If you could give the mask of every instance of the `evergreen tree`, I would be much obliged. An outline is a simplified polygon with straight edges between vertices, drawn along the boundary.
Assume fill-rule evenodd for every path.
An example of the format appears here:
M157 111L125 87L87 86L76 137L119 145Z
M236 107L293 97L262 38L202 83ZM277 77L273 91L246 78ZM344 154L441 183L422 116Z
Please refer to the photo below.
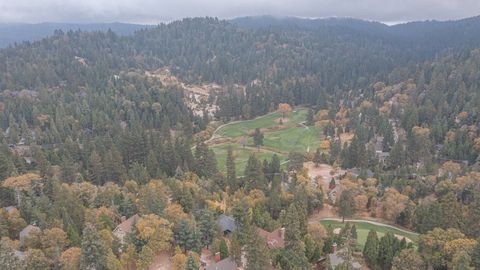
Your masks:
M262 164L261 163L257 158L255 154L251 154L248 160L246 165L244 174L245 176L245 182L244 180L246 190L259 189L263 190L265 191L267 187L265 178L263 172Z
M187 220L181 220L179 224L177 226L174 231L174 237L175 241L184 251L185 252L190 251L188 250L198 251L200 242L200 240L195 232Z
M368 234L366 242L363 251L363 256L368 266L372 269L376 267L378 252L379 246L379 242L376 231L370 230Z
M476 269L480 269L480 239L478 239L477 242L477 244L474 249L472 253L472 263L475 268Z
M229 256L228 247L224 239L225 238L222 238L220 244L219 251L220 249L220 256L222 260L228 257Z
M107 252L104 244L98 234L95 227L91 224L87 224L83 231L82 243L81 243L80 266L80 270L88 270L92 269L101 270L107 269Z
M187 259L186 266L185 270L198 270L199 268L199 267L196 262L192 256L193 255L189 255Z
M352 238L356 240L358 236L357 237L357 232L355 224L353 224L350 231L351 233Z
M89 178L97 185L103 185L104 181L104 175L105 173L103 165L101 158L95 150L90 154L89 161Z
M233 192L236 189L237 185L236 172L235 161L233 152L233 148L229 145L227 152L226 166L227 172L227 182L231 191Z
M197 224L198 230L200 234L202 245L208 247L212 242L215 236L216 232L216 227L215 220L214 216L212 212L208 210L202 210L200 213Z
M259 149L263 144L264 135L263 134L260 130L260 128L256 128L255 131L253 138L254 142L254 145Z
M322 161L322 158L321 153L319 148L317 148L315 153L314 156L313 160L315 164L315 168L316 166L317 168Z
M201 142L202 143L198 143L195 149L195 172L198 176L210 178L211 177L218 172L217 168L217 164L215 154L205 143Z
M393 259L396 253L396 243L394 242L398 241L393 234L389 233L386 233L380 240L379 245L378 262L378 266L382 269L391 269Z
M312 126L314 123L314 113L312 109L309 109L307 114L306 121L306 125L308 126Z
M264 239L257 234L256 232L252 231L249 237L249 239L245 248L246 253L245 256L247 261L246 268L248 270L259 270L268 269L270 266L270 257L268 248L266 243Z
M347 189L347 190L342 191L342 192L337 202L337 205L339 213L342 218L343 223L346 217L350 217L354 214L356 210L355 206L355 202L353 198L353 195L351 191Z

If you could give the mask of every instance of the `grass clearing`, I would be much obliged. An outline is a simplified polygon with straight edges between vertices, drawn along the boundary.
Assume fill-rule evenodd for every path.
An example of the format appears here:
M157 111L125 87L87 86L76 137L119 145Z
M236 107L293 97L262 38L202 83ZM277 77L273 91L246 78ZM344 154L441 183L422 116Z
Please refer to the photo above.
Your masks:
M415 243L418 238L417 234L413 233L408 233L391 227L373 224L368 222L356 221L351 221L350 224L355 224L357 231L358 236L357 241L358 244L362 249L365 244L369 231L372 230L376 231L379 238L386 234L388 232L390 232L400 237L400 238L404 237L411 240ZM319 222L325 227L331 226L332 229L339 228L343 228L346 224L339 221L331 220L323 220Z
M218 138L226 137L239 142L233 143L228 143L215 145L211 146L217 157L218 167L220 171L226 171L225 167L227 151L229 144L233 147L236 157L237 173L241 175L250 154L255 153L260 160L266 159L270 161L272 154L277 153L282 162L286 160L289 152L294 151L304 152L311 151L315 151L320 143L320 129L313 127L307 127L302 124L306 119L308 109L304 108L296 108L285 117L283 124L279 124L282 114L278 112L273 113L250 120L235 122L226 125L217 130L214 135ZM253 133L256 128L261 128L264 135L264 145L259 152L254 147L253 138L248 136L246 142L248 147L242 148L239 141L243 138Z
M257 152L256 150L249 148L243 148L237 144L223 144L219 145L212 147L212 148L216 155L218 168L221 172L226 172L226 159L229 145L232 147L235 159L235 163L236 167L237 175L243 175L248 159L253 152L262 162L265 158L270 161L274 153L270 152L263 151ZM276 154L279 156L281 162L284 162L287 158L284 156Z

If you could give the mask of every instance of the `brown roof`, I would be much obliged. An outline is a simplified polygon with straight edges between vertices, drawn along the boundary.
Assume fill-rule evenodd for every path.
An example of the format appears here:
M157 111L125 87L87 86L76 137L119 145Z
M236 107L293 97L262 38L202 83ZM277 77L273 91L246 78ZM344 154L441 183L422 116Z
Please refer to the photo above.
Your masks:
M139 218L138 214L137 214L133 216L119 224L114 230L114 232L116 232L120 230L126 233L127 234L131 232L132 230L132 226L137 222Z
M272 249L277 248L284 248L285 244L283 236L284 232L284 228L279 228L271 232L266 231L260 228L257 228L258 235L265 239L268 245L268 247Z

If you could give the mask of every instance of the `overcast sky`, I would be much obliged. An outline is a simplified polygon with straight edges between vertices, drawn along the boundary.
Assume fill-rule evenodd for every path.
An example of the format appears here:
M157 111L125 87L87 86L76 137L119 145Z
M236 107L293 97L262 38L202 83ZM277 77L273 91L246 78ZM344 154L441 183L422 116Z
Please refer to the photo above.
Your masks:
M222 18L230 18L251 15L293 16L314 18L323 17L351 17L384 22L399 22L434 19L439 20L445 20L462 18L480 15L480 0L0 0L0 22L26 22L30 23L49 22L126 22L156 24L186 17L211 16Z

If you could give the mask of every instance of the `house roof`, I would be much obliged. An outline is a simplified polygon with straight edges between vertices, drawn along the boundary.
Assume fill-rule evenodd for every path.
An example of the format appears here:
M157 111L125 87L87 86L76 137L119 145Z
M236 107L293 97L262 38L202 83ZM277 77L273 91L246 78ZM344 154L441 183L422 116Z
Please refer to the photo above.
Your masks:
M223 214L222 214L218 217L217 221L217 225L219 229L223 232L228 231L233 232L235 231L237 227L236 222L234 218Z
M281 236L283 235L282 228L279 228L271 232L269 232L260 228L257 228L258 235L266 240L268 247L273 249L276 248L284 248L285 246L285 242L283 237Z
M210 265L205 268L205 270L236 270L237 268L237 266L233 258L232 257L228 257L228 258L222 260L216 263Z
M40 230L37 226L31 225L26 226L22 231L21 230L19 234L20 238L23 238L27 236L32 230L36 230L40 231Z
M137 222L139 218L138 214L136 214L134 215L128 219L119 224L114 230L114 232L122 231L126 233L130 233L132 230L132 226Z
M342 250L340 250L336 252L328 255L329 257L330 263L333 269L334 268L345 261L341 258L339 255L340 252L341 254ZM352 261L351 265L354 269L358 269L362 268L361 264L356 261Z
M8 207L4 207L4 210L8 213L10 213L15 209L17 208L14 206L6 206Z

